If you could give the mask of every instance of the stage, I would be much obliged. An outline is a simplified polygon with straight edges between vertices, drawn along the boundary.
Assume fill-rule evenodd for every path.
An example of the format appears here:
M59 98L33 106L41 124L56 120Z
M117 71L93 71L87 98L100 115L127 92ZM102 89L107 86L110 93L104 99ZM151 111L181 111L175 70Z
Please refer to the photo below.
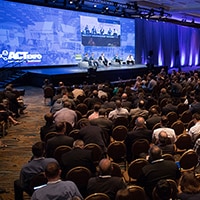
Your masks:
M111 82L121 80L135 79L137 75L143 76L144 74L149 72L149 70L146 65L140 64L136 64L134 65L126 65L112 66L97 68L97 70L95 70L91 68L87 69L88 68L80 68L77 66L71 66L61 67L63 66L53 67L53 66L46 68L33 68L24 70L22 71L27 72L26 81L32 85L35 86L40 86L42 85L45 78L48 78L55 85L57 85L59 81L63 81L66 85L81 84L83 84L83 82L86 82L90 84L95 83L105 82L106 81ZM160 71L161 67L154 67L153 71L154 70L157 74Z
M59 81L63 81L67 85L79 84L83 84L84 81L90 84L95 83L106 82L104 81L113 82L127 80L134 80L138 75L142 76L147 73L152 72L155 74L159 73L162 67L164 67L167 72L170 73L174 70L178 71L178 68L170 68L166 67L162 66L156 66L152 69L149 69L146 65L142 64L137 64L133 65L125 65L113 66L97 68L97 70L90 68L89 69L85 68L80 68L76 65L72 66L51 66L44 68L35 68L23 69L27 74L24 81L28 84L35 86L42 87L44 79L48 78L55 85L57 85ZM199 66L194 66L192 67L182 67L181 70L187 72L196 70L199 71Z

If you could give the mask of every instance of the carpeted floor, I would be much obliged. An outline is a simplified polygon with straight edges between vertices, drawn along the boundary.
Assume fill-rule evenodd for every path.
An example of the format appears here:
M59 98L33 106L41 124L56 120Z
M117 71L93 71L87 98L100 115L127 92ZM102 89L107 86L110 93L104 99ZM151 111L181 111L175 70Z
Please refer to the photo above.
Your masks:
M15 179L18 179L19 175L19 171L24 163L28 162L31 156L31 145L40 140L39 135L39 130L41 126L45 123L43 118L44 114L49 111L50 107L44 105L43 90L40 88L25 86L27 87L19 87L25 89L25 93L24 100L28 106L26 110L28 114L21 115L18 120L22 123L20 125L14 126L9 127L8 133L5 137L0 139L8 146L5 148L0 148L0 188L6 189L5 193L0 194L0 199L7 200L13 200L14 196L13 183ZM29 195L24 195L25 200L31 199L27 196Z

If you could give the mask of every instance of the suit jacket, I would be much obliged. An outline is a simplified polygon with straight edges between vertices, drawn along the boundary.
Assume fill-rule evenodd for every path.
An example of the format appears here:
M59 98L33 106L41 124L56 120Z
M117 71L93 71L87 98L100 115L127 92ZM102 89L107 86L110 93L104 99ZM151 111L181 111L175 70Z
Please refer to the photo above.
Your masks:
M147 129L148 128L138 128L134 130L134 128L132 131L128 132L127 136L125 140L125 142L127 149L127 159L129 162L132 161L132 157L131 148L133 143L139 139L147 139L151 144L152 136L152 131Z
M110 135L111 135L112 132L113 122L107 118L99 116L99 118L93 119L90 121L91 125L95 125L100 127Z
M54 123L50 124L46 123L43 127L40 128L40 137L43 142L45 139L46 134L50 132L55 132L56 130L55 124Z
M101 147L104 152L106 151L105 144L104 140L105 142L104 136L103 129L97 126L89 125L87 126L86 126L80 129L79 134L80 139L82 139L83 140L85 144L93 143L97 144Z
M56 148L62 145L66 145L72 147L73 145L74 140L73 138L62 134L59 134L55 136L54 137L49 139L47 142L46 147L46 157L53 157L54 152Z
M156 114L154 114L154 115L146 120L147 126L148 129L151 130L152 130L153 126L161 121L161 116L160 116Z
M172 111L176 112L177 110L177 106L174 105L170 103L171 104L168 104L162 108L162 115L166 115L170 112Z
M165 160L161 159L152 162L142 168L142 172L140 178L139 176L138 182L137 184L143 187L144 187L146 193L151 199L152 197L152 193L153 189L156 185L159 180L164 179L171 179L176 180L180 178L180 174L181 175L179 170L178 167L175 162L169 160Z
M88 194L98 193L97 192L108 194L107 195L111 198L109 199L114 200L117 192L120 189L126 188L126 184L123 182L122 178L118 177L104 176L101 176L97 177L93 177L89 179L87 188Z
M176 196L178 196L178 199L183 200L199 200L200 198L200 193L191 194L189 193L180 193Z
M97 172L96 171L96 168L93 163L92 159L92 155L90 150L83 149L79 148L75 148L70 151L63 154L61 158L62 166L62 177L64 178L68 171L73 168L78 166L82 166L87 168L93 173Z
M107 146L110 144L110 137L112 133L113 123L112 121L107 118L99 116L100 117L92 120L90 120L90 124L93 125L101 127L103 129L105 138L105 142Z

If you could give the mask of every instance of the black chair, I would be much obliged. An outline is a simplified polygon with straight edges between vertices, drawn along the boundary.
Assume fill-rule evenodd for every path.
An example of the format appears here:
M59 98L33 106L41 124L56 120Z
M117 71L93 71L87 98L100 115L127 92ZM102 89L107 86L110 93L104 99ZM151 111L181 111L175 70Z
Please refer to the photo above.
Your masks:
M185 127L182 121L178 120L172 124L171 126L172 130L173 128L177 137L179 135L183 133L184 133L185 129Z
M91 150L92 154L92 159L95 165L97 166L99 162L102 158L103 154L102 150L100 146L94 143L88 143L90 144L86 144L84 148L84 149Z
M46 184L47 184L48 181L43 171L42 173L40 173L34 176L33 177L30 182L29 189L30 187L30 193L29 195L31 196L35 190L36 187L41 187Z
M185 133L181 134L177 137L176 143L175 141L176 149L176 154L181 154L183 153L192 147L192 143L191 136L188 134L183 134Z
M54 156L53 156L58 162L62 167L62 165L61 158L63 154L72 150L73 149L69 146L65 145L62 145L58 147L54 150Z
M108 197L109 196L103 193L95 193L93 194L92 194L86 197L85 200L110 200L110 198Z
M166 179L166 180L168 183L171 190L170 194L169 192L170 199L175 200L177 199L178 189L177 183L173 180L171 179ZM163 197L159 197L158 194L158 188L156 187L154 187L152 194L153 200L161 200L162 198Z
M124 166L126 170L126 147L124 143L119 141L114 141L116 142L112 142L108 147L107 150L107 154L110 159L114 162L118 163L122 163L123 161L124 165Z
M142 152L143 153L149 154L148 153L148 151L150 147L149 141L145 139L140 139L136 141L132 144L131 150L132 154L132 159L136 159L142 157L140 156Z
M128 189L131 195L131 199L135 200L133 199L140 200L146 200L146 194L143 188L139 186L135 185L130 185L132 186L128 186Z
M147 166L148 162L147 160L143 158L138 158L140 159L137 159L133 161L129 164L128 171L124 173L125 180L129 183L135 183L141 174L142 173L142 169L146 164Z
M83 197L86 197L88 195L87 192L87 187L88 181L91 176L91 173L89 169L85 167L81 166L80 166L72 168L70 171L69 170L66 176L66 180L69 180L74 182L77 186L79 190Z
M188 150L182 154L182 155L179 160L180 166L182 171L187 170L194 170L196 167L198 163L198 156L196 152L194 150L190 149Z
M127 126L121 125L119 125L115 127L112 131L112 138L116 141L124 141L127 135L128 131L129 130L125 127Z

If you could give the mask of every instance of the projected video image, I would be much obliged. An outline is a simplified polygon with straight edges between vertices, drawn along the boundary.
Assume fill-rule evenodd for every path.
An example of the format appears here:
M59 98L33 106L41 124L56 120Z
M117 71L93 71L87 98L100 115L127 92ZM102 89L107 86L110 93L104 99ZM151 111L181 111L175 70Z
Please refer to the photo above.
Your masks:
M26 4L10 2L0 0L1 11L0 14L0 67L11 67L15 66L20 67L46 66L69 65L74 65L81 61L85 53L92 54L97 58L103 53L104 53L107 59L112 59L116 53L122 58L126 58L130 54L135 55L135 21L128 19L94 14L75 11L60 9L38 6Z
M81 24L82 44L85 46L120 46L120 21L112 20L106 20L101 18L93 17L81 16Z

